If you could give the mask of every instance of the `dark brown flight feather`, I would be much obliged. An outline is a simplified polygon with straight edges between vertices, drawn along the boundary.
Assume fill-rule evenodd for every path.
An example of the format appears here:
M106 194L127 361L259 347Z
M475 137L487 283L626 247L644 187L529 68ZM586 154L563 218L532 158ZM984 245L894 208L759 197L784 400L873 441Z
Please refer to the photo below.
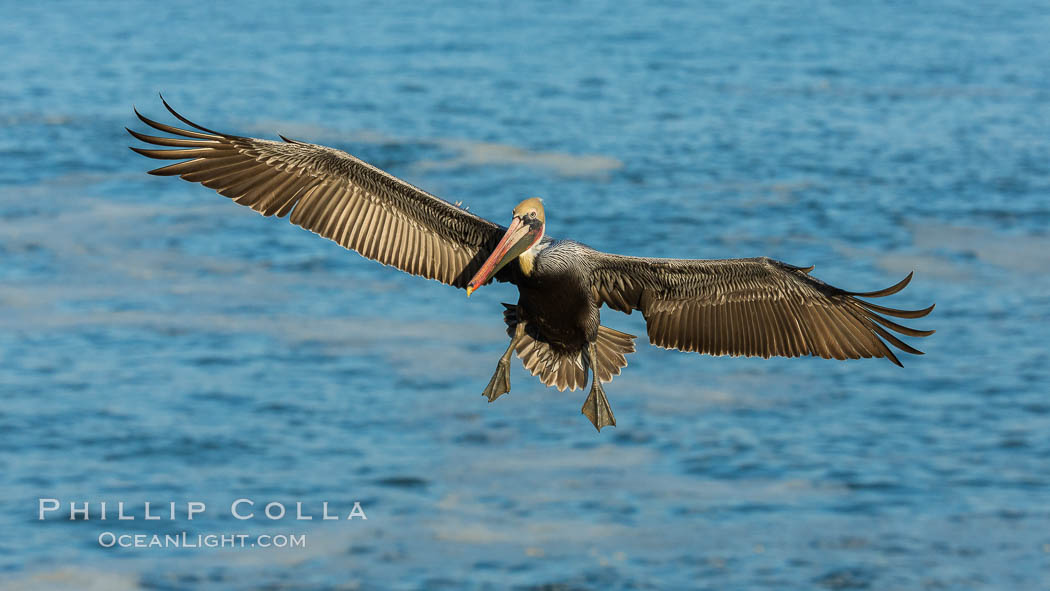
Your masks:
M135 111L138 118L150 127L179 137L152 136L128 129L129 134L146 143L173 149L130 149L149 158L182 161L148 171L153 175L174 176L200 183L267 216L290 216L290 221L367 257L410 273L462 288L480 267L505 228L440 199L342 151L285 138L280 142L226 134L201 127L179 114L165 100L164 105L172 115L198 132L156 122Z
M935 306L919 310L902 310L876 305L858 298L886 297L902 290L911 280L912 274L887 289L862 293L843 291L808 275L811 268L796 267L768 258L718 260L694 260L639 258L599 253L600 260L592 276L595 297L610 308L628 313L637 309L645 316L650 341L656 346L716 355L773 356L794 357L808 355L839 359L885 357L899 366L901 362L886 343L908 353L923 354L885 329L913 337L926 337L934 330L917 330L897 324L881 315L912 319L927 316Z

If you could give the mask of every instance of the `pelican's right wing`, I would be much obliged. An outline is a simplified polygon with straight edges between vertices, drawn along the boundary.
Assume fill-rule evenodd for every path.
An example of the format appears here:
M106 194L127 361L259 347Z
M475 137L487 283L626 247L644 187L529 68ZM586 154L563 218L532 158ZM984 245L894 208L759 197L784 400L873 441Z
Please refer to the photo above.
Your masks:
M175 148L170 150L131 148L136 152L152 158L183 161L149 171L156 175L178 176L192 182L198 182L265 215L290 216L291 222L383 264L463 289L498 242L505 228L427 193L347 153L327 147L290 140L279 142L225 134L200 127L178 114L165 101L164 105L176 118L199 131L173 127L136 114L148 126L180 137L157 137L127 129L135 138L151 144Z
M934 306L919 310L901 310L874 304L859 298L889 296L902 290L911 279L911 274L894 286L867 293L849 292L827 284L809 275L810 270L767 258L712 260L662 259L620 256L595 251L592 287L596 300L620 311L642 310L652 345L715 355L776 356L795 357L808 354L834 359L885 357L900 366L899 360L886 343L911 354L922 354L889 331L913 337L926 337L935 331L911 329L889 320L885 316L913 319L926 316Z

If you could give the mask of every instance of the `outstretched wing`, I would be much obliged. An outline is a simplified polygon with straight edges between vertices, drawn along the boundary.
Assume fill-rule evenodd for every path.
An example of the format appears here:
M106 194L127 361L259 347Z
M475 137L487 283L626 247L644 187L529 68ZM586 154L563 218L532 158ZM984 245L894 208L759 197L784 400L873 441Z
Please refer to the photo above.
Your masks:
M922 354L889 331L920 338L934 333L902 326L884 317L921 318L930 313L934 306L914 311L883 307L860 299L888 296L903 290L913 275L886 289L865 293L847 292L809 276L810 268L795 267L769 258L718 260L682 260L627 257L598 252L592 285L596 297L611 308L628 313L637 308L645 316L649 339L656 346L717 355L774 356L794 357L808 355L837 359L883 357L902 365L887 343L907 353Z
M176 149L130 148L137 153L157 159L182 161L149 171L153 175L176 176L208 187L267 216L290 216L290 222L330 239L366 257L411 273L463 289L496 245L505 228L448 203L342 151L287 139L281 142L230 135L203 128L180 116L164 101L165 107L177 118L197 131L168 126L135 113L146 125L179 137L159 137L128 130L131 135L144 142Z

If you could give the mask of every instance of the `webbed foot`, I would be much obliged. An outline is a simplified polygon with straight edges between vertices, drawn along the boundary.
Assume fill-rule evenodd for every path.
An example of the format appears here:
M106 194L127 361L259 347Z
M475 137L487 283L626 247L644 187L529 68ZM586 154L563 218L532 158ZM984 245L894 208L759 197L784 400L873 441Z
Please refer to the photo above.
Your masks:
M498 363L497 368L488 385L482 394L487 397L490 403L494 401L503 394L507 393L511 390L509 375L509 358L503 356Z
M599 432L604 426L616 426L615 418L600 382L595 377L589 395L585 401L581 412L586 415Z

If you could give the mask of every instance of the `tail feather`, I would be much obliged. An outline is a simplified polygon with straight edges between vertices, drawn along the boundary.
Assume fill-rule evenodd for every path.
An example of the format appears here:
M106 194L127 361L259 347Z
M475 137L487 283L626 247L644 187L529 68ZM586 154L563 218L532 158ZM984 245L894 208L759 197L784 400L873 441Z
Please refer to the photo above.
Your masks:
M571 390L584 387L587 381L587 374L583 365L582 356L578 352L575 357L555 350L548 344L534 339L526 333L521 338L516 349L517 355L522 361L524 367L533 375L538 377L546 386L556 386L561 392L567 388Z
M617 375L621 374L621 369L627 365L626 355L635 352L634 340L635 336L599 325L597 340L597 355L598 359L597 372L600 382L609 382Z
M582 389L588 384L587 369L582 352L570 353L555 350L547 343L535 339L526 332L519 341L516 350L517 355L522 361L524 367L533 375L538 377L545 385L557 387L560 391ZM635 336L608 328L604 326L599 326L596 344L597 352L595 363L598 377L601 382L610 382L627 364L626 355L635 351L634 340ZM504 319L508 326L508 334L513 336L518 322L517 306L505 303Z

